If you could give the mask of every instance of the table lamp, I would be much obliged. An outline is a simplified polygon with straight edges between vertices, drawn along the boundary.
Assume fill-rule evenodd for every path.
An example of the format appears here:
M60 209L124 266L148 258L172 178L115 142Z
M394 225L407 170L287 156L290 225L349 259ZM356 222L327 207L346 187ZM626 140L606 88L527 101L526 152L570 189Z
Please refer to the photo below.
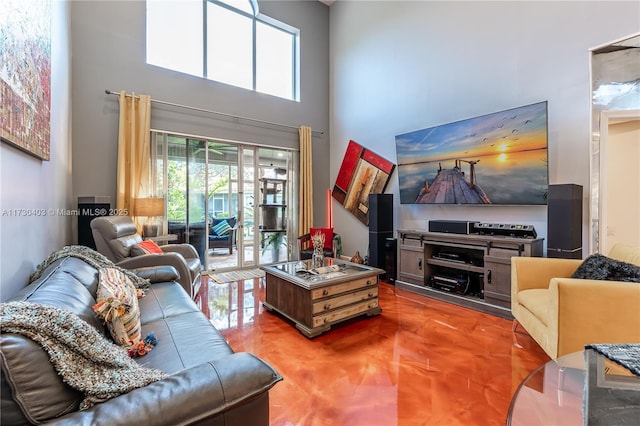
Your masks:
M154 237L158 235L158 226L155 220L155 217L164 215L164 198L136 198L134 206L134 216L139 217L147 217L147 221L143 226L143 231L142 233L143 237Z

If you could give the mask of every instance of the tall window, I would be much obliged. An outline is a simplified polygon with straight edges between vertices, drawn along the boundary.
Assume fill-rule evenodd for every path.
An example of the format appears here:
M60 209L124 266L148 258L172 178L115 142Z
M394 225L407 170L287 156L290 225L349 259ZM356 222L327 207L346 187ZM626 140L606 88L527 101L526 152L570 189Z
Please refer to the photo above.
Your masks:
M153 65L292 100L299 101L299 30L259 13L256 0L147 0L146 53L146 62Z

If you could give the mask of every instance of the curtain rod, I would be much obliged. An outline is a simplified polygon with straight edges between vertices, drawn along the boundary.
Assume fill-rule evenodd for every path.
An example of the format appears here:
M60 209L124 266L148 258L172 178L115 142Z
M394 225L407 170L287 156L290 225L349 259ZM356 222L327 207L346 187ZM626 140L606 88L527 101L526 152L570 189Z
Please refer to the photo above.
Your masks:
M155 99L151 99L151 101L156 103L175 107L187 109L224 116L238 120L238 119L271 125L278 126L286 128L298 130L298 127L293 126L246 117L233 115L225 113L179 104ZM105 94L119 96L119 92L111 91L113 90L106 89ZM317 133L323 135L325 131L319 130L313 130L312 128L312 132ZM125 96L131 97L133 95L125 94Z

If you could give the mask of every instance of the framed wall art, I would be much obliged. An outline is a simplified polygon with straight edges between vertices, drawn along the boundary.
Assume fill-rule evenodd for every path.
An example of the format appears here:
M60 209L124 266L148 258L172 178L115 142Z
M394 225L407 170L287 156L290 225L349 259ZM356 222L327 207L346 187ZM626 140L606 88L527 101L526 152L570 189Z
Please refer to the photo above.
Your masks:
M10 144L42 160L50 160L50 115L51 93L51 0L2 0L0 4L0 136L2 142Z
M333 197L362 222L368 226L369 222L368 209L369 194L376 194L383 193L395 168L394 164L352 140L350 140L332 192Z

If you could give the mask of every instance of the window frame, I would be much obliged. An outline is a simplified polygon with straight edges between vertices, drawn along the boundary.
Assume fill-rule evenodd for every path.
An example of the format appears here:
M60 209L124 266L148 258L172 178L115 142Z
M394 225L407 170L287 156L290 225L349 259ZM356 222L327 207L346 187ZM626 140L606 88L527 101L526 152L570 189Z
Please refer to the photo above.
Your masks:
M260 13L257 0L246 0L251 6L253 10L253 14L237 8L223 0L202 0L202 45L203 49L202 54L202 67L201 74L197 76L208 80L241 88L255 92L293 101L300 102L300 30L292 26ZM207 40L208 38L208 4L226 9L226 10L244 17L251 19L252 59L252 69L251 74L252 78L251 89L228 82L209 78L208 68L209 52ZM257 37L257 24L260 23L273 28L291 36L291 86L291 97L287 97L280 95L259 91L257 88L258 74L257 53L258 46ZM170 69L163 66L147 62L147 64L158 66L166 69ZM184 73L184 71L172 69L174 71ZM154 0L146 0L149 2Z

